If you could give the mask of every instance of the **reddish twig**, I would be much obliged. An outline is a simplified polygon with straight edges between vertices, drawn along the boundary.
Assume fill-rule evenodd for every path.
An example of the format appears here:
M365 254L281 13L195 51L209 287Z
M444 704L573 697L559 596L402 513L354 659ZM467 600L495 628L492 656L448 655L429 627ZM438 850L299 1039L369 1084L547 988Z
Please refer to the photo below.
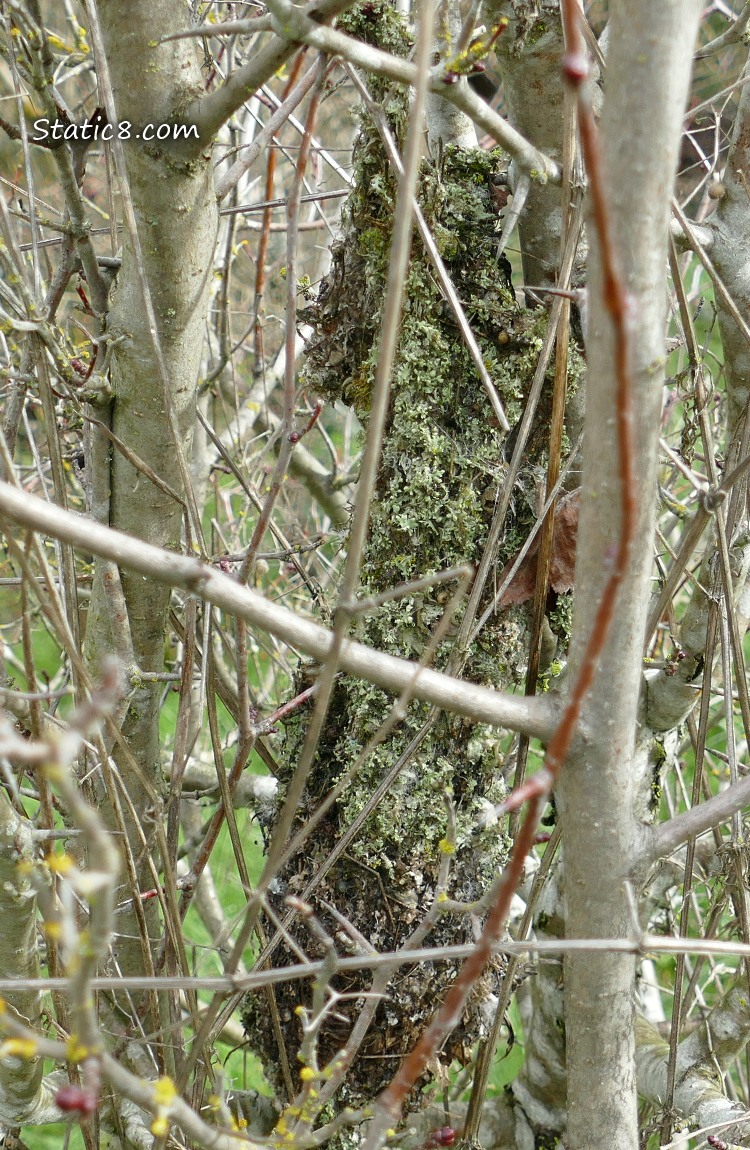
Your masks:
M311 430L317 421L322 411L324 405L322 400L318 399L315 404L312 412L308 421L300 431L294 430L288 434L289 442L295 445Z
M174 884L176 889L181 890L192 890L196 883L195 877L189 874L177 879ZM140 893L141 902L145 902L150 900L159 896L160 891L164 893L167 889L163 886L159 888L151 888ZM129 904L123 904L118 908L121 910L123 906Z
M256 252L256 269L254 315L254 353L256 367L263 362L262 324L260 315L266 277L267 253L272 213L271 207L264 209L262 228ZM268 202L273 200L278 152L276 148L272 147L268 150L264 201ZM294 87L305 57L306 48L302 46L292 64L289 77L282 92L282 101L285 101Z
M79 357L74 357L70 362L72 368L81 378L81 382L84 383L88 381L92 375L96 360L96 348L93 346L88 365Z
M325 58L320 56L316 81L308 107L306 119L287 205L288 224L287 231L287 270L284 396L283 427L286 435L279 452L272 476L269 482L266 497L238 574L238 580L243 584L247 581L277 498L285 478L292 451L297 442L291 439L295 429L294 422L297 294L296 271L296 246L299 218L299 210L305 174L313 142L314 127L324 91L324 82L329 67ZM296 70L290 82L298 75Z
M422 1144L422 1150L436 1150L436 1148L452 1146L460 1132L449 1126L444 1126L434 1130L430 1133Z
M79 284L76 288L76 291L83 304L86 315L92 315L94 314L83 287Z
M276 723L283 721L287 716L312 698L317 693L317 683L308 688L278 708L268 717L255 725L255 735L273 733Z
M399 1117L403 1101L417 1083L426 1066L459 1021L465 1005L505 925L511 901L523 873L525 859L535 841L539 815L567 757L597 665L611 627L618 592L627 570L636 522L634 488L629 331L630 300L617 265L606 202L593 113L585 90L588 62L578 23L579 13L576 0L563 0L562 9L567 50L563 62L563 75L577 91L581 146L589 179L595 227L598 233L604 285L603 300L614 326L616 391L615 400L620 485L620 532L610 570L582 656L578 673L559 724L548 746L543 769L504 805L509 810L525 801L530 802L509 861L500 879L482 934L472 954L465 961L434 1018L379 1099L365 1149L372 1150L382 1144L387 1129Z

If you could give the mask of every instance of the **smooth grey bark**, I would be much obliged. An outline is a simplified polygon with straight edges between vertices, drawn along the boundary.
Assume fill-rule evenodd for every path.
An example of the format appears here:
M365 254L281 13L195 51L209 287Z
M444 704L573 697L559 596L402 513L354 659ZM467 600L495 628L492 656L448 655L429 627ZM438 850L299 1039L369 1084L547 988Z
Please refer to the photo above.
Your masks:
M746 1047L750 1031L748 1027L748 1001L746 988L738 984L678 1047L673 1105L676 1112L686 1117L693 1128L715 1128L722 1123L719 1137L723 1143L746 1142L750 1128L750 1116L743 1105L728 1098L723 1087L722 1074ZM642 1018L637 1023L638 1041L637 1071L640 1096L659 1109L667 1095L667 1071L669 1044Z
M633 760L645 619L651 573L658 435L664 360L665 285L669 207L700 7L672 0L659 5L621 1L611 7L611 33L601 130L603 172L610 225L625 285L633 300L631 355L633 385L632 406L637 513L636 540L595 681L583 706L588 738L574 750L557 787L565 856L566 927L570 937L626 937L632 930L626 887L631 859L640 839L634 811L637 791ZM568 1073L568 1146L573 1150L593 1150L605 1143L619 1150L638 1147L634 1016L635 962L633 957L596 952L568 957L565 964L566 1038ZM591 603L598 601L608 576L607 557L617 540L620 520L619 479L612 462L618 458L615 412L614 332L605 304L598 242L590 234L589 309L589 359L582 501L576 569L577 601L571 659L574 675L592 622Z
M466 148L477 147L477 134L473 123L464 112L435 92L429 91L426 103L426 117L428 148L433 157L438 156L438 148L450 145ZM440 54L443 59L450 59L456 50L462 22L460 9L456 0L445 0L441 6L436 47L436 54ZM468 81L464 76L455 81L459 86L468 87Z
M100 5L100 19L118 119L133 124L133 137L124 144L128 181L144 265L125 230L122 262L108 317L111 352L111 428L175 493L184 498L179 452L189 459L195 413L196 393L217 224L209 139L199 154L185 158L177 145L145 144L134 137L141 126L179 121L182 109L203 90L195 40L159 41L185 25L190 13L176 1L154 5L145 0L127 5L108 0ZM117 450L99 453L101 471L109 465L109 475L96 475L94 484L109 491L109 523L153 544L173 550L181 548L183 506L136 469ZM169 590L163 583L124 570L121 576L135 667L143 671L162 671ZM132 695L122 731L145 779L160 790L159 684L141 684ZM101 564L97 566L86 636L87 658L94 671L117 644ZM138 816L145 814L148 794L116 751L115 755ZM157 333L150 331L143 295L144 276L156 315ZM160 342L167 378L163 380L155 351L154 334ZM140 962L140 944L134 944L133 962ZM121 963L131 945L123 942L119 955ZM131 828L133 850L139 850L135 828ZM170 418L177 434L170 433Z
M493 22L506 15L511 21L497 41L495 50L503 81L503 92L511 124L543 153L562 164L564 90L561 65L564 49L559 0L542 0L542 4L530 4L525 0L502 1L489 9ZM519 226L522 237L522 260L525 283L531 286L556 286L560 261L560 239L562 228L562 209L560 189L551 182L533 181ZM577 266L572 277L575 284L581 283L582 266Z
M742 88L722 185L724 194L719 198L717 209L709 222L713 235L711 257L741 314L747 317L750 306L750 264L746 258L750 239L750 211L748 207L747 177L750 170L750 94L746 85ZM730 426L736 430L732 447L735 454L739 446L739 438L744 433L750 393L750 345L732 318L719 306L719 320L725 361Z

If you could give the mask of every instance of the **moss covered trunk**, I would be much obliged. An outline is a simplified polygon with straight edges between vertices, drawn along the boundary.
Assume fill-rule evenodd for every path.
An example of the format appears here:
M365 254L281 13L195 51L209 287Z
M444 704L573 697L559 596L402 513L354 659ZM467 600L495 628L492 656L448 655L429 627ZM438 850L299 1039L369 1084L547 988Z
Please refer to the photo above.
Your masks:
M412 703L398 727L372 752L299 856L283 871L275 893L281 913L285 894L303 895L338 939L345 937L325 905L332 905L380 952L398 948L426 914L435 896L441 857L447 850L453 858L445 911L430 936L430 944L471 942L473 928L467 905L477 904L506 859L507 842L496 823L493 807L505 797L503 733ZM457 586L454 580L411 591L404 585L461 564L478 564L507 469L504 436L422 244L414 238L388 420L359 591L366 597L405 588L362 618L356 637L373 647L413 659L422 657ZM497 259L499 223L493 194L508 165L501 152L446 146L423 162L417 198L458 292L511 424L519 420L541 348L546 316L525 311L515 300L507 261ZM372 122L364 115L354 153L355 183L343 213L341 238L333 247L331 271L303 318L313 327L304 374L308 389L354 407L366 435L397 183ZM358 1105L388 1082L428 1019L455 970L444 963L402 972L389 986L341 1098ZM312 811L356 760L388 715L393 700L368 684L345 677L339 680L308 788L306 808ZM519 682L527 665L528 621L525 607L511 607L492 614L471 647L462 670L466 678L498 688ZM519 547L536 515L536 479L546 445L539 419L497 558L500 567ZM410 43L398 19L386 4L369 2L341 23L358 35L405 55ZM466 1062L491 1018L490 996L501 975L500 963L488 975L442 1056ZM353 997L337 1005L338 1022L325 1026L319 1043L321 1063L342 1047L362 1006L365 979L334 980L334 988ZM260 1000L248 1001L245 1024L269 1066L278 1065L278 1049ZM407 97L371 79L372 96L382 102L392 133L402 143L409 109ZM276 990L291 1065L300 1043L299 988ZM440 669L457 667L453 636L460 619L459 609L432 662ZM287 731L287 762L291 773L305 731L304 719ZM323 879L315 876L344 835L347 847ZM317 949L303 925L292 927L306 953ZM490 585L480 609L486 607L496 588ZM456 815L452 830L446 800Z

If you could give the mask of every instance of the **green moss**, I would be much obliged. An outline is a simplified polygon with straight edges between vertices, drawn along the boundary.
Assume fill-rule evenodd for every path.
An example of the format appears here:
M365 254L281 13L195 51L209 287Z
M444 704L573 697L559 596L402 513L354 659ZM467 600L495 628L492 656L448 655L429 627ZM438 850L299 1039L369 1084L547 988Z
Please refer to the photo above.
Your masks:
M524 386L534 369L543 336L544 321L516 305L497 260L497 222L490 193L490 179L505 163L502 152L447 148L439 166L424 162L418 191L424 214L461 298L487 367L512 423L520 417ZM345 399L366 422L371 388L364 388L363 370L372 378L377 360L377 339L385 290L396 188L374 129L364 123L355 151L355 189L343 212L343 238L333 247L333 267L317 302L304 311L302 318L317 330L309 343L304 379L308 387L332 399ZM462 398L473 421L476 440L483 441L488 418L487 400L451 312L438 287L435 273L416 236L406 284L406 307L392 389L409 399L413 390L409 379L419 370L421 401L436 405ZM392 128L397 131L400 115L390 116ZM495 455L500 443L499 429L495 429Z
M550 611L548 616L551 628L563 641L562 645L566 647L572 631L573 613L573 594L569 592L558 596L554 608Z
M503 434L493 418L485 392L420 240L415 236L407 278L401 332L391 386L391 406L362 572L362 593L368 595L480 557L504 469ZM424 162L420 175L418 199L466 310L486 365L512 424L520 418L542 343L547 315L527 312L518 305L497 261L497 221L491 198L491 178L506 165L502 152L447 148L437 164ZM377 341L387 276L395 187L376 131L364 118L354 154L355 185L343 213L343 238L334 246L332 268L316 302L302 316L314 328L303 376L308 389L350 403L366 426L378 353ZM413 869L431 856L446 827L442 793L450 785L458 797L458 842L469 841L483 803L498 801L502 789L497 777L498 735L488 730L470 742L461 722L442 718L410 763L384 808L373 815L352 852L406 889ZM358 636L364 643L408 658L419 659L443 614L445 586L390 602L362 622ZM475 645L466 674L489 685L505 686L520 679L526 660L526 613L515 609L496 616ZM343 680L337 736L329 747L334 763L344 769L387 715L389 700L371 685ZM426 709L414 704L396 736L376 750L338 807L344 825L357 816L425 719ZM507 546L520 545L532 516L531 504L514 509ZM486 862L462 896L469 900L502 860L496 837ZM388 114L395 131L405 118L406 96L392 96ZM434 662L444 667L451 649L447 643Z
M655 816L660 810L663 789L660 777L655 773L651 780L649 799L649 812Z
M549 1130L535 1131L535 1150L559 1150L563 1145L559 1135L553 1131Z
M367 0L354 6L337 19L337 26L348 34L398 56L406 57L413 47L413 41L406 22L393 6L383 0ZM390 81L386 81L386 86L390 86Z
M526 46L532 47L545 36L549 29L545 21L539 19L532 26L526 38Z
M503 733L452 715L432 716L427 705L414 701L394 731L368 757L306 846L281 877L300 891L344 832L367 811L363 827L316 893L336 906L380 951L399 945L431 904L447 827L445 795L450 793L456 825L449 894L464 903L479 899L507 860L508 843L496 826L487 826L487 809L503 799ZM391 400L361 574L360 593L367 597L459 564L479 563L505 471L504 437L419 237L415 234L407 276L401 329L391 382ZM497 260L498 228L491 195L492 177L508 163L501 152L447 148L437 163L423 162L417 191L421 207L464 306L485 362L512 425L521 417L544 336L547 314L521 309ZM301 319L312 329L302 378L309 391L351 404L365 428L369 417L387 275L396 184L374 127L363 117L354 153L354 187L342 214L342 238L333 246L331 271ZM389 714L394 699L367 682L343 676L338 680L308 783L305 810L313 810L358 757ZM352 1069L349 1101L371 1096L392 1075L393 1059L410 1048L452 973L415 971L394 987L378 1016L361 1066ZM443 583L389 601L359 621L355 637L371 647L415 660L423 656L456 586ZM509 688L526 674L528 609L515 607L491 616L469 653L464 676L490 686ZM519 548L536 513L532 472L545 461L545 402L528 450L529 474L522 473L497 561L501 563ZM412 45L401 20L382 0L367 0L338 21L347 32L405 56ZM373 95L384 101L391 130L401 143L409 112L407 95L373 78ZM283 758L290 778L305 735L306 716L297 710L287 722ZM472 1009L446 1049L446 1058L461 1057L481 1033L480 1011ZM446 917L432 934L433 943L469 940L470 922ZM385 800L372 810L372 796L403 759ZM432 665L444 670L454 651L450 638L437 649ZM559 597L558 625L567 633L566 597ZM246 1015L256 1031L263 1026L263 1006ZM321 1063L338 1045L322 1037ZM303 668L298 686L305 686L316 669ZM491 580L481 609L494 592Z

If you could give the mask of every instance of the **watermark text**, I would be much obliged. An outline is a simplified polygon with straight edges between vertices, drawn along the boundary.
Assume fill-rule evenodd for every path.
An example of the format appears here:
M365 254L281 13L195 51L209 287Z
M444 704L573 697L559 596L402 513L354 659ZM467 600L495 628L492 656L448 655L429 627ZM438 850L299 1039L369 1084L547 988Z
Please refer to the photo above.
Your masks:
M125 120L115 125L100 121L88 122L79 125L41 118L34 121L32 126L34 133L31 137L31 142L40 144L49 141L93 141L128 140L133 139L147 141L182 140L199 139L198 125L169 123L155 124L148 123L136 129L130 121Z

